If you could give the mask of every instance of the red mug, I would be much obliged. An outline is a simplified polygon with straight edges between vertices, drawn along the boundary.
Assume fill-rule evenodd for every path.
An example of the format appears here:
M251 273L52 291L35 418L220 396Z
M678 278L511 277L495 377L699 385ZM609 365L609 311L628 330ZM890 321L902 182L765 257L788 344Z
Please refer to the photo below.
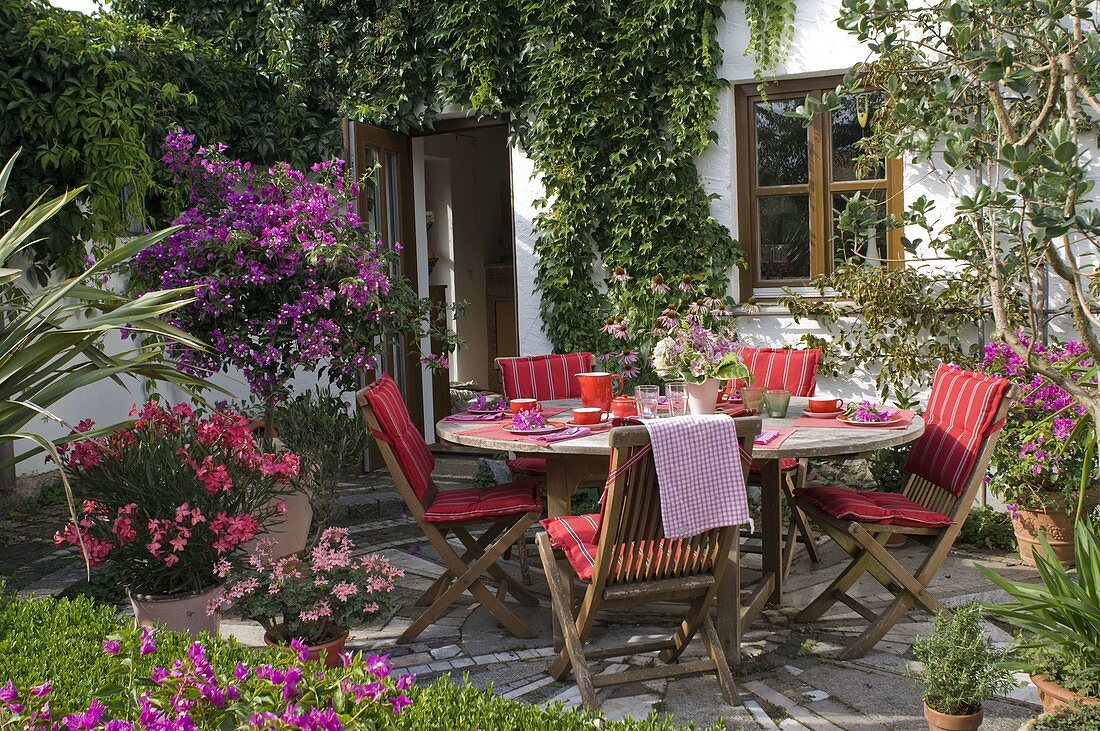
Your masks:
M809 412L818 413L833 413L839 411L843 406L843 400L838 398L830 398L812 397L808 399Z
M599 424L608 419L608 414L598 408L592 407L573 408L572 415L572 420L574 424L590 426Z
M542 409L540 402L536 399L524 399L513 399L509 402L511 413L515 414L521 411L532 410L541 411Z
M612 398L622 393L623 381L621 375L604 372L590 372L575 374L580 386L582 403L584 407L598 408L602 411L610 411ZM618 389L613 388L616 380L618 381Z

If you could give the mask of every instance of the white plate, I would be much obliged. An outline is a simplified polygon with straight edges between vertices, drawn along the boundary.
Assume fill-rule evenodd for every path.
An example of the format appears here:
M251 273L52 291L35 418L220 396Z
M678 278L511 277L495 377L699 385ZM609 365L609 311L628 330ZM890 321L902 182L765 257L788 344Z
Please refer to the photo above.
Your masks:
M561 425L550 425L538 429L526 430L515 429L508 427L503 427L503 430L512 434L521 435L540 435L553 433L564 430L565 426Z
M503 414L508 413L508 409L479 409L469 408L466 412L473 414L477 414L481 415L488 414Z
M808 410L803 410L802 415L806 417L820 419L832 419L837 418L844 413L843 411L823 412L813 412Z
M849 419L837 418L838 421L852 426L871 427L886 427L900 424L904 421L902 417L898 416L895 416L886 421L878 421L872 422L856 421Z

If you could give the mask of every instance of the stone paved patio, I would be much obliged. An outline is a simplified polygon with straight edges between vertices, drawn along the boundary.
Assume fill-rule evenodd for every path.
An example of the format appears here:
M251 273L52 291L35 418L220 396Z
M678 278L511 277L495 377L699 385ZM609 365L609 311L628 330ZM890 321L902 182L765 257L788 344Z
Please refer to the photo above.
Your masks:
M607 717L644 716L652 711L669 714L677 723L705 726L723 720L727 729L783 729L793 731L922 731L926 729L917 684L908 676L913 638L930 631L930 617L914 611L864 658L846 663L834 659L835 651L863 629L863 620L845 607L835 608L819 622L804 626L789 621L843 566L843 552L826 541L821 564L814 566L802 555L796 558L783 607L771 609L747 632L742 667L735 669L744 705L733 708L722 701L715 678L707 676L620 686L599 691ZM413 644L395 647L394 640L417 613L406 604L443 572L429 546L407 515L383 470L343 486L344 523L363 552L381 552L406 571L398 613L380 626L353 630L349 646L388 652L398 665L425 681L445 673L526 703L579 703L574 685L553 680L544 672L553 653L549 600L536 553L530 551L531 589L542 600L541 608L515 608L539 632L534 639L518 640L502 629L491 615L468 597ZM958 550L948 559L931 588L949 607L975 599L997 601L1001 595L973 569L978 562L1017 579L1036 576L1013 558ZM81 566L63 553L41 547L38 555L26 556L22 565L39 567L37 571L23 570L11 586L25 592L53 594L81 578ZM626 613L606 613L598 625L599 644L616 644L635 637L659 637L671 629L674 608L653 606ZM1040 711L1034 689L1022 675L1022 686L1005 697L987 702L984 730L1013 731ZM442 487L466 485L478 466L474 458L450 455L440 458L435 478ZM223 622L223 631L251 644L262 644L261 631L253 624L230 618ZM599 672L612 673L630 666L656 663L654 654L602 663ZM853 593L872 605L889 597L871 580L859 582ZM743 556L743 582L751 582L760 557ZM910 567L918 552L902 548L897 555ZM1010 639L1004 631L990 624L991 635L1000 642ZM704 654L698 637L686 655ZM20 546L40 545L24 537ZM510 570L518 576L514 558Z

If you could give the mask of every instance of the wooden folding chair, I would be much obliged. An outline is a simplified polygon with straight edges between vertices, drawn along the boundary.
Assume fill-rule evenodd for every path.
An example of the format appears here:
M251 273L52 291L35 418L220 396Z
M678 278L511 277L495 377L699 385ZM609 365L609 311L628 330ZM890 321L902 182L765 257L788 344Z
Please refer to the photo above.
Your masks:
M597 711L596 687L715 671L724 697L731 703L738 703L738 694L709 611L723 582L732 582L736 594L738 581L736 562L738 526L719 528L685 539L666 539L661 518L659 491L648 432L643 426L612 429L610 472L600 514L545 519L536 541L550 588L555 620L564 638L564 648L548 672L560 680L572 669L585 707ZM669 639L596 650L585 650L599 609L670 600L688 601L686 616ZM666 665L593 676L588 661L655 651ZM760 430L760 418L735 419L743 469L750 464L753 440ZM709 659L674 664L700 627ZM571 586L573 577L588 584L581 604L574 610ZM558 562L554 549L563 550L565 560ZM738 622L737 615L723 620Z
M540 400L560 400L580 397L580 386L575 374L592 371L593 356L589 351L563 354L552 354L518 357L502 357L495 360L496 367L500 370L504 395L507 400L518 398L532 398ZM540 457L517 457L505 462L514 475L541 478L547 474L547 461Z
M957 538L982 483L995 444L1015 392L1006 380L941 365L935 374L925 418L925 431L911 447L904 469L910 474L901 493L862 492L842 487L806 487L795 491L795 503L851 556L851 562L819 596L796 616L796 621L814 621L839 600L871 623L855 642L839 653L842 660L862 657L916 604L933 614L947 611L927 588ZM895 595L885 609L877 614L847 593L863 573L869 574ZM892 534L903 534L929 548L916 572L909 572L884 546Z
M419 429L412 422L396 383L386 374L357 393L357 403L410 514L414 517L445 566L445 573L415 601L415 605L428 607L398 638L399 643L409 643L435 621L465 592L472 594L515 636L525 638L534 636L535 632L502 602L509 593L523 606L538 606L539 602L501 567L498 561L512 545L523 538L527 530L542 512L540 485L535 482L515 482L484 488L438 489L431 478L435 460ZM482 582L486 574L498 583L498 591L495 595ZM447 539L452 534L466 549L460 556ZM482 527L483 531L476 538L471 529Z
M815 392L817 370L821 357L820 349L764 348L740 347L738 352L753 377L753 385L771 389L785 389L791 391L792 395L803 397L813 396ZM780 458L781 488L791 512L783 557L783 574L785 579L793 561L794 549L797 542L803 542L811 562L819 562L819 556L812 528L803 513L794 505L793 494L795 490L805 485L809 464L809 459ZM755 463L750 471L750 484L760 484L760 463ZM727 386L727 391L732 390L736 384L732 380ZM744 552L754 552L753 548L743 547Z

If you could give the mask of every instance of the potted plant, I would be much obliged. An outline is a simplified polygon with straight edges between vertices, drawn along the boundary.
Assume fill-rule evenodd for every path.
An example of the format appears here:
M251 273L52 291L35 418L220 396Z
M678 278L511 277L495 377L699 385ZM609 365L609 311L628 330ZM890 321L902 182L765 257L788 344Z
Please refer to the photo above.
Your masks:
M1019 647L1022 662L1018 666L1030 673L1046 712L1051 712L1072 703L1087 705L1100 703L1100 532L1093 522L1081 522L1075 528L1075 541L1078 560L1077 569L1067 569L1058 559L1044 537L1040 538L1042 551L1036 554L1036 563L1042 579L1042 584L1009 581L987 568L978 566L982 573L1011 596L1014 601L986 606L987 611L1016 627L1023 633Z
M213 570L275 516L280 480L295 478L300 466L297 455L264 453L257 448L245 418L228 410L202 416L183 403L168 408L152 401L131 412L134 422L107 435L71 441L60 448L61 458L82 513L55 535L55 543L76 545L93 567L110 560L131 598L137 623L146 627L158 621L171 629L216 631L218 625L202 611L219 581ZM88 432L94 425L86 420L77 426L78 432Z
M1009 506L1022 560L1032 566L1043 535L1059 560L1071 567L1074 561L1074 524L1088 506L1096 502L1090 490L1093 469L1086 459L1088 444L1093 438L1087 426L1086 412L1064 389L1028 369L1026 363L1004 343L994 342L986 345L979 369L1010 379L1020 389L1022 397L1013 402L991 460L990 489ZM1047 368L1066 371L1075 367L1086 350L1078 341L1046 346L1033 342L1034 358L1042 359Z
M1023 731L1081 731L1085 729L1100 729L1100 705L1073 705L1055 712L1045 714L1024 727Z
M246 566L234 571L226 560L219 565L219 574L228 579L225 586L209 601L207 612L211 615L232 609L263 626L267 645L294 645L315 660L324 654L329 667L337 666L351 626L378 613L389 599L396 578L403 576L403 572L391 566L386 558L377 554L353 557L354 546L345 528L331 527L326 529L308 554L279 558L272 555L270 540L261 541L249 556Z
M914 657L923 664L916 675L924 687L923 697L925 717L930 731L972 731L980 727L983 717L983 700L991 695L1004 692L1014 686L1011 672L1004 664L1005 652L997 649L982 631L982 607L975 603L961 607L950 614L942 613L935 618L932 636L918 638L913 646Z
M751 374L742 362L735 348L734 341L725 334L707 329L690 314L681 320L670 326L668 335L657 343L653 352L653 366L658 374L667 379L683 379L686 383L689 411L693 414L713 414L723 380L751 378Z

